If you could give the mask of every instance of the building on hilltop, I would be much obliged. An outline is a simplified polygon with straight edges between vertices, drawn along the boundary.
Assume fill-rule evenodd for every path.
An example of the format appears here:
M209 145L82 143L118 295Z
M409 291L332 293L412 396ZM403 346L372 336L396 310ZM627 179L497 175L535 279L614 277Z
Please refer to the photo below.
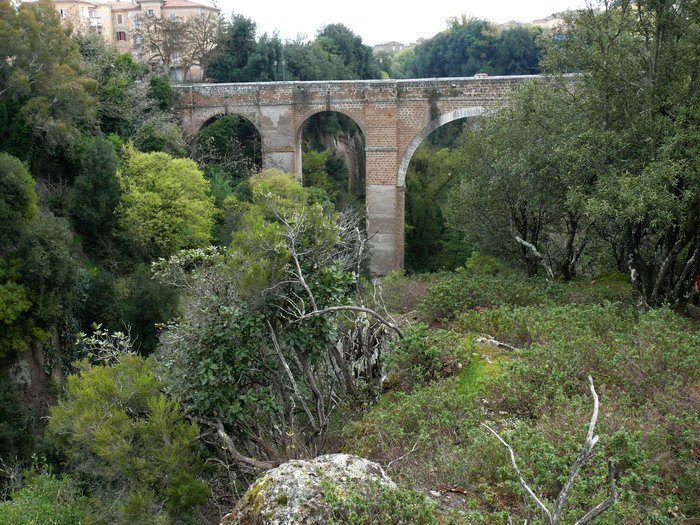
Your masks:
M373 50L374 54L391 54L396 53L402 51L409 47L401 43L394 41L384 43L373 46Z
M63 22L81 33L93 32L102 35L106 43L121 52L131 53L137 60L150 66L155 70L161 69L175 81L201 81L203 77L203 57L213 48L219 25L219 9L190 0L142 0L111 2L80 0L52 0Z

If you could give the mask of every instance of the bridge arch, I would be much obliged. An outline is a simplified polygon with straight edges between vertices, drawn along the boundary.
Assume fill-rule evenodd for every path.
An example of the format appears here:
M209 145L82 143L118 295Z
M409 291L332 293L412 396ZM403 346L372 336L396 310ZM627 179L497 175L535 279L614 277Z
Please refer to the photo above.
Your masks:
M397 181L397 187L401 188L405 188L405 181L411 160L415 152L423 141L434 131L440 127L453 121L461 119L474 119L484 114L485 108L479 106L458 109L445 113L428 123L413 139L408 145L404 151L399 165Z
M241 108L232 109L228 108L215 107L201 113L193 130L190 131L195 135L204 128L222 117L231 116L237 116L251 123L255 128L258 133L262 136L261 126L259 113L255 111L246 111Z
M341 114L349 118L357 125L364 136L366 135L365 125L362 112L359 108L354 111L349 109L332 107L318 107L310 110L299 115L296 133L297 138L301 141L304 125L312 116L322 113L328 112Z
M348 172L347 188L338 190L342 193L348 192L345 197L352 195L356 204L363 203L366 190L366 137L362 122L356 113L345 110L338 110L332 107L315 109L303 115L304 120L297 123L295 138L295 164L298 175L302 175L304 167L303 162L303 144L305 137L311 140L313 150L317 146L330 150L345 161ZM309 131L319 131L322 136L327 130L328 121L335 116L339 134L334 134L337 140L339 135L345 135L344 147L336 140L335 147L330 147L322 140L318 140L318 144L313 144L314 138L319 139L314 134L306 135ZM313 124L314 116L320 119L310 129L306 124Z

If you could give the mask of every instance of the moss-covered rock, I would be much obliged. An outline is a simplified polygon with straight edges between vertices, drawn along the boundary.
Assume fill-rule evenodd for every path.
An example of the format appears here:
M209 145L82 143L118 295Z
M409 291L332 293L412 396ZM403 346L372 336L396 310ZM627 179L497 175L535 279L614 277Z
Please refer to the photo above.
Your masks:
M359 457L345 454L330 454L306 461L293 460L267 472L252 485L236 505L232 512L224 517L221 525L304 525L323 524L328 522L332 510L326 497L327 487L332 486L336 494L354 490L358 485L373 484L394 488L395 484L385 473L381 466Z

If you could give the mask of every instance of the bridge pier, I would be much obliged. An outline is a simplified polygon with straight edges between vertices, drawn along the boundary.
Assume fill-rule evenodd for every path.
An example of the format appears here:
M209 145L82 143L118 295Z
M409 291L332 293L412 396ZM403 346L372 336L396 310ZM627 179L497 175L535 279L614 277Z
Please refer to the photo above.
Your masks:
M262 163L263 169L275 168L290 173L296 173L296 154L293 148L279 149L266 149L263 142Z
M404 189L393 185L368 184L366 188L367 233L371 247L371 268L373 273L377 275L386 275L391 271L403 268L404 247L403 243L404 213Z

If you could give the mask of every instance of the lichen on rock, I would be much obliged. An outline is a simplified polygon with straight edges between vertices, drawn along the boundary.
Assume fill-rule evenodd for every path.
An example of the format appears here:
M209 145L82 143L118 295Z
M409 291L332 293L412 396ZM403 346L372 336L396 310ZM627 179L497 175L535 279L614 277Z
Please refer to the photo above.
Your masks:
M323 524L328 521L330 509L325 499L325 488L329 483L339 492L350 490L360 484L370 483L395 488L395 484L385 473L381 466L360 457L344 454L329 454L310 460L292 460L266 472L250 487L231 512L222 519L221 525L308 525Z

